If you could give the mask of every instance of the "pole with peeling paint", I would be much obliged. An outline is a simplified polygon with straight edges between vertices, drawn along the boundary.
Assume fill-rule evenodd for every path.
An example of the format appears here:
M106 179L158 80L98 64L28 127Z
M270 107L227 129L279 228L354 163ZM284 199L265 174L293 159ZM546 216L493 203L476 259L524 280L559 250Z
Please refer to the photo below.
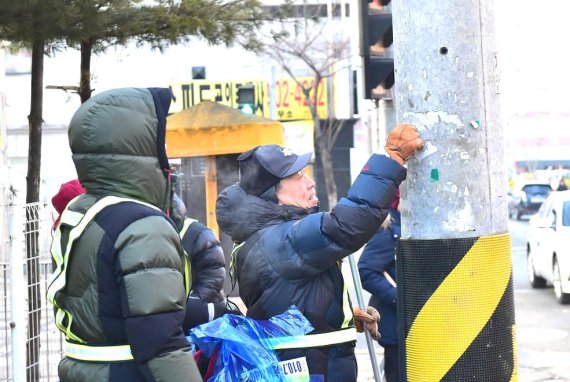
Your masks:
M463 380L510 381L517 380L515 339L514 305L506 194L507 180L500 109L500 62L496 47L495 0L454 0L439 2L420 0L398 0L392 5L395 50L396 108L398 121L416 125L425 144L424 151L408 162L408 177L402 188L402 238L398 251L398 303L402 380L417 381Z

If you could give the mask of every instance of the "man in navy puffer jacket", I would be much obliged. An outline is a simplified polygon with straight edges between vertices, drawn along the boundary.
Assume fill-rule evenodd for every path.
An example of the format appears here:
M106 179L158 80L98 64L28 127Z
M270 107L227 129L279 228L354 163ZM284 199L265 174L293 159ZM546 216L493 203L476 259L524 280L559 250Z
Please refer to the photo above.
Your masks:
M238 244L233 252L240 295L247 308L247 316L261 321L284 312L292 305L296 305L312 324L314 330L306 336L291 339L275 348L285 370L299 376L310 374L312 380L347 382L356 381L357 367L354 352L356 319L377 322L372 316L356 307L354 316L340 268L341 260L358 249L370 239L385 218L396 189L406 176L406 170L402 164L424 145L413 125L403 124L394 129L388 139L386 150L390 157L373 154L348 192L330 212L318 212L313 180L303 172L313 154L296 155L286 152L277 145L260 146L242 154L238 159L240 168L240 182L221 191L217 201L216 211L219 227Z
M395 256L396 246L401 235L400 214L398 209L399 199L398 194L392 202L389 214L379 231L375 234L365 247L359 260L358 267L364 289L371 293L370 305L377 309L383 317L379 323L380 338L378 342L384 349L384 369L387 382L399 382L399 359L398 352L397 319L396 262Z

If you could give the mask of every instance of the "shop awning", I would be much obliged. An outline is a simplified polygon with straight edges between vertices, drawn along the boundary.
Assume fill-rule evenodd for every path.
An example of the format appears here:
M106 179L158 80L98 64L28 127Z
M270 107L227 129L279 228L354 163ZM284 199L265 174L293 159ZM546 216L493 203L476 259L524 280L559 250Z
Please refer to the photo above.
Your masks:
M266 144L283 144L283 129L280 122L253 115L247 115L236 109L212 101L204 101L197 105L167 117L167 128L166 135L167 153L170 158L176 158L230 154L240 153L246 151L255 146Z

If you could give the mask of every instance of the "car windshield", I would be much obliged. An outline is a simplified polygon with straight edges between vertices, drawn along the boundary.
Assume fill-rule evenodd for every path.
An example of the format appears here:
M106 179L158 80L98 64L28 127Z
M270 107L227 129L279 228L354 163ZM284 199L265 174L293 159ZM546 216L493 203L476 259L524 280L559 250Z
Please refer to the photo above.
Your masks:
M523 191L527 194L532 195L547 195L549 194L551 190L550 186L546 185L525 185L527 186L523 187Z
M562 217L562 225L565 226L570 226L570 201L565 201L563 202Z

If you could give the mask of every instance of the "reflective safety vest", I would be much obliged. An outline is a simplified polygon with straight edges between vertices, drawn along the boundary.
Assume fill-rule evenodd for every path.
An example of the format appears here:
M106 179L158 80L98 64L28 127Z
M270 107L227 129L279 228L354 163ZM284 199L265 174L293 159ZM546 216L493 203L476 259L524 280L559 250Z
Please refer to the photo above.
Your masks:
M348 288L347 284L343 281L343 313L344 319L341 328L348 328L350 322L353 317L353 312L349 296ZM342 263L341 261L337 261L337 265L341 270Z
M83 361L94 362L109 362L130 361L134 359L132 355L130 345L104 346L91 346L80 344L78 344L66 341L63 345L63 352L65 356L71 358Z
M55 264L55 269L50 278L47 291L47 299L54 305L56 312L55 323L57 328L64 334L67 341L64 347L64 353L69 357L81 360L103 362L133 360L129 345L107 346L88 346L84 340L71 331L73 315L58 305L55 298L57 293L65 288L67 280L67 268L74 242L80 237L88 225L100 211L109 206L125 202L131 202L141 204L160 211L157 207L148 203L134 199L108 196L101 199L88 209L85 214L72 211L66 208L61 215L61 220L53 235L51 250L51 254ZM187 274L190 269L188 257L184 255L185 283L186 295L190 290L190 278ZM64 254L62 250L62 235L61 228L64 224L71 227ZM73 200L68 205L72 204Z
M292 336L272 338L268 339L269 347L276 350L289 349L311 348L335 345L351 342L357 340L357 332L355 327L350 327L330 332L315 334L310 334L302 336Z
M342 298L343 304L343 315L344 319L340 329L330 332L300 336L293 336L273 338L268 340L270 348L277 350L281 349L310 348L335 345L355 341L357 340L356 333L356 328L349 324L353 317L352 307L350 301L347 284L343 282L343 294ZM230 267L229 271L232 287L232 291L236 284L237 280L236 276L237 258L240 250L245 246L248 252L252 245L258 238L259 234L255 237L250 237L249 242L234 243L230 257ZM337 264L339 271L343 263L338 260Z
M192 285L191 262L190 256L188 252L183 247L185 255L185 284L187 287L187 297L188 297ZM188 231L190 227L193 223L198 221L195 219L189 218L185 218L182 228L180 231L179 235L182 241ZM194 244L196 237L192 237L189 241ZM197 230L194 234L197 236L202 232Z

